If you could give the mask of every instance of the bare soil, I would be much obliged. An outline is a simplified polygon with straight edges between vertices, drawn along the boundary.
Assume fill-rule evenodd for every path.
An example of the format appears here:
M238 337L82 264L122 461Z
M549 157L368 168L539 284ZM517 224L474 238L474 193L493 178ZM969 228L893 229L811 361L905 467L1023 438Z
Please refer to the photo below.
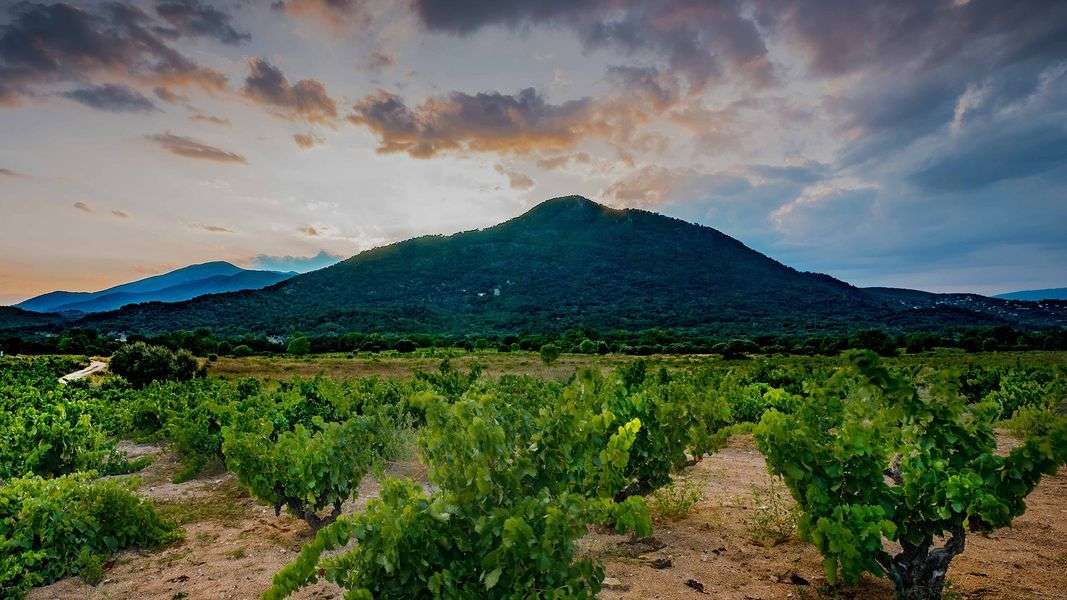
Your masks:
M703 492L701 501L683 519L657 523L653 539L633 542L628 537L592 532L583 541L583 551L604 561L608 578L601 599L672 599L775 600L836 597L826 592L818 554L810 545L795 539L768 548L753 541L753 486L764 488L773 483L750 437L741 437L715 455L702 461L681 475ZM178 485L168 482L177 465L173 457L160 450L158 460L142 474L141 494L153 499L165 514L183 524L185 540L158 551L122 552L107 568L104 581L94 588L74 577L31 591L29 599L101 599L132 598L161 600L255 598L267 588L274 573L294 558L311 533L304 522L256 503L240 490L231 476L222 472ZM953 562L949 576L951 587L945 598L1004 600L1067 598L1067 468L1043 480L1028 500L1028 510L1012 527L987 536L969 535L966 552ZM854 588L838 592L840 598L891 600L893 591L887 581L867 578ZM298 592L296 599L340 599L342 590L322 582ZM415 461L390 465L389 472L425 481L425 469ZM364 480L358 498L346 505L346 511L356 510L379 491L375 480Z

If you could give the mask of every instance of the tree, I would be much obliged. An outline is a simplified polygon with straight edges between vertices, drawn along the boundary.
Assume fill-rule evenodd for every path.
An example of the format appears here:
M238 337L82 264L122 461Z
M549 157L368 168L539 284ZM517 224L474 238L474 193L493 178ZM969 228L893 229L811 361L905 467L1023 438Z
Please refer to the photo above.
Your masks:
M409 353L414 352L416 348L416 343L409 339L400 339L395 343L394 347L397 352L402 353Z
M560 356L561 352L558 346L552 343L541 345L540 352L540 357L545 365L549 365L556 361Z
M870 351L849 353L851 365L832 376L823 386L811 386L807 399L789 416L772 409L765 413L756 431L757 446L766 455L770 472L781 475L803 511L799 532L820 550L829 582L854 581L864 572L890 577L901 600L940 599L951 560L964 550L967 531L987 531L1008 525L1025 510L1024 500L1044 474L1051 474L1067 461L1067 418L1061 417L1041 435L1026 440L1006 456L997 455L992 423L997 411L991 402L969 403L958 393L952 378L927 376L916 384L889 372ZM893 556L885 548L885 540L898 541L902 550ZM937 536L947 540L940 548L933 544Z
M580 353L585 354L594 354L597 349L596 343L591 340L586 338L579 344L578 349Z
M153 381L177 380L182 381L192 379L200 373L197 360L188 351L182 350L175 354L165 347L148 344L144 342L136 342L119 348L111 357L109 367L111 372L123 377L135 387L142 387Z
M310 341L306 336L299 336L293 338L289 343L287 347L287 353L295 355L305 355L309 353L311 348Z

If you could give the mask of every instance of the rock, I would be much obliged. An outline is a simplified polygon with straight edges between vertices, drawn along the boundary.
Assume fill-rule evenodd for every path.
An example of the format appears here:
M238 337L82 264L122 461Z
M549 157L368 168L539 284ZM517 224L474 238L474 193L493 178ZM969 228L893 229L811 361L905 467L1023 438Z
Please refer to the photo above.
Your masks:
M628 591L631 587L615 577L606 577L601 584L604 589L615 591Z
M685 583L686 586L691 588L697 591L702 593L706 593L705 588L703 583L695 579L688 579Z
M672 567L673 563L670 557L657 557L650 562L651 566L656 569L666 569Z
M801 576L795 573L791 573L789 578L791 583L795 585L802 586L809 586L810 582Z

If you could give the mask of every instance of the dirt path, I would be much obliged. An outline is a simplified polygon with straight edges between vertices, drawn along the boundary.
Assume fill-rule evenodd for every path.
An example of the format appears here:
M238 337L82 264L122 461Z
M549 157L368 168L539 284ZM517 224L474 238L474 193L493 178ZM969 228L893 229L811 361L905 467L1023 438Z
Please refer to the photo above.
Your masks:
M768 548L752 541L753 486L764 488L772 484L763 459L748 438L740 438L682 475L702 492L702 498L684 520L657 523L652 541L633 544L625 537L593 532L582 540L583 551L604 561L608 579L601 600L652 599L792 600L829 598L818 591L824 580L817 551L796 539ZM157 552L123 552L109 567L101 584L91 588L75 576L30 592L29 599L96 600L126 598L161 600L253 599L268 587L273 573L292 560L310 535L306 524L283 513L280 517L242 493L229 473L212 474L180 485L169 482L178 465L173 457L157 448L159 459L142 474L141 493L153 499L164 514L182 524L186 540ZM953 598L993 600L1051 600L1064 598L1067 587L1067 468L1044 480L1027 500L1028 510L1014 525L991 536L970 535L966 552L953 562L949 575ZM892 600L892 591L887 581L870 578L838 597L859 600ZM321 582L293 596L302 599L341 599L341 589ZM357 499L346 506L346 512L356 510L379 492L376 481L364 480ZM416 462L392 464L389 472L425 481L425 469ZM686 585L689 579L704 586L705 594Z
M107 363L93 359L88 366L80 370L70 373L59 378L60 383L65 383L81 379L96 373L101 373L107 369Z

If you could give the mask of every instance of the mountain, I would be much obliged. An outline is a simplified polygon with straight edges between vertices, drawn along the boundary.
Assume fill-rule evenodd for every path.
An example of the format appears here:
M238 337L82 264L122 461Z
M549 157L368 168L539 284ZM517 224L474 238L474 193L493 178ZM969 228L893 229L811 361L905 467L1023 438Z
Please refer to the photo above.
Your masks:
M551 199L516 218L486 229L421 237L369 250L328 268L300 275L260 290L207 296L171 304L142 304L82 318L76 325L100 330L150 333L207 326L221 333L285 333L298 330L310 333L361 331L463 334L549 332L584 326L600 330L666 328L708 335L746 335L842 331L859 327L886 327L898 330L1005 324L1044 326L1067 323L1067 303L1053 308L967 295L944 295L887 288L861 289L823 274L800 272L755 251L715 229L636 209L614 210L579 196Z
M1048 289L1026 290L1001 294L994 296L996 298L1010 300L1037 301L1048 300L1067 300L1067 288L1052 288Z
M41 327L53 325L63 321L62 317L54 314L45 314L34 312L24 310L10 306L0 306L0 330L33 327Z
M224 261L216 261L184 267L164 274L138 280L96 292L76 292L56 291L32 298L16 305L20 309L37 312L75 312L90 313L114 310L127 305L151 302L174 302L191 299L201 295L261 288L277 283L291 277L294 273L246 270Z

